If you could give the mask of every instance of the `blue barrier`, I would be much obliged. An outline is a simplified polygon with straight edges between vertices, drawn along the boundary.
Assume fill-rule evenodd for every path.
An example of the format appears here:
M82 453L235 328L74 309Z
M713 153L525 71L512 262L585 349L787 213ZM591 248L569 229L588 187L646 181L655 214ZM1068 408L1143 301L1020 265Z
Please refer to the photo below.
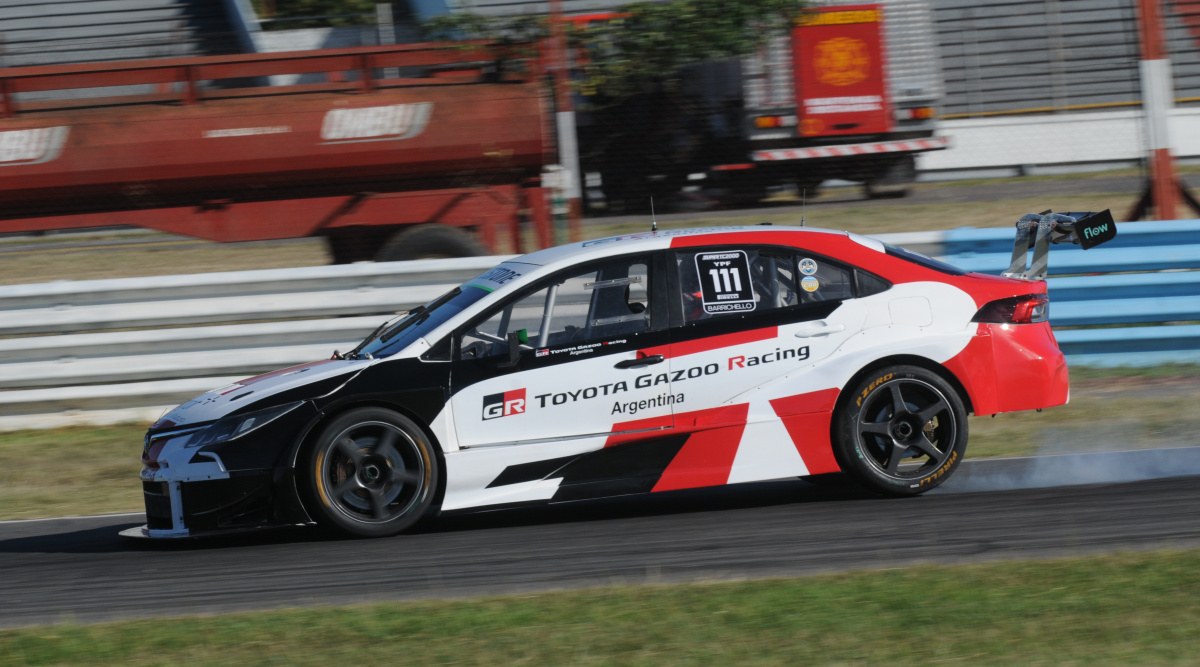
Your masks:
M1118 236L1102 248L1106 249L1152 246L1200 245L1200 220L1179 220L1175 221L1117 222ZM945 231L943 238L942 252L947 255L960 255L998 253L1009 255L1012 249L1015 233L1015 225L1005 228L961 228ZM1050 247L1052 252L1069 251L1073 246L1061 244Z
M1118 237L1102 247L1087 251L1065 244L1050 247L1048 290L1051 300L1050 319L1060 346L1072 364L1088 366L1141 366L1174 363L1200 363L1200 325L1190 323L1200 321L1200 220L1118 223ZM944 234L941 259L964 270L995 274L1007 270L1015 234L1015 228L963 229L950 230ZM1123 323L1155 326L1112 327Z

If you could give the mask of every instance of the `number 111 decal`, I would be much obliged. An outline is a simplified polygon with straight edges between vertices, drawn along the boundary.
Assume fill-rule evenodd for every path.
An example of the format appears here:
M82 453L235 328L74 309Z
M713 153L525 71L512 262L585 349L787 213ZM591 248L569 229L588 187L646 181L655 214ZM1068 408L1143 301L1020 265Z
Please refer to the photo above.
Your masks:
M744 250L705 253L698 253L695 258L698 279L701 286L703 310L709 314L717 314L735 312L747 312L755 309L754 295L750 287L748 257Z

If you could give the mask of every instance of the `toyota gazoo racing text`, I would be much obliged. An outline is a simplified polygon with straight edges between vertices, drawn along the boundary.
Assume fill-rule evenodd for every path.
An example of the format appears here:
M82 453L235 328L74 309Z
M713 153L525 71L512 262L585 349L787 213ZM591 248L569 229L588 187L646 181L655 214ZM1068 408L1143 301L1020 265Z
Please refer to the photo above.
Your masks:
M931 259L854 234L806 228L736 227L640 233L552 248L507 261L424 305L384 324L349 353L237 382L203 394L168 413L147 431L143 456L147 525L124 532L131 537L171 538L274 526L315 523L350 535L379 536L401 532L426 514L672 490L845 471L867 487L891 495L915 495L942 484L961 461L968 441L967 416L1045 408L1068 401L1068 369L1049 326L1044 267L1046 243L1073 239L1101 213L1023 217L1009 275L968 274ZM1029 246L1036 246L1031 271L1023 267Z

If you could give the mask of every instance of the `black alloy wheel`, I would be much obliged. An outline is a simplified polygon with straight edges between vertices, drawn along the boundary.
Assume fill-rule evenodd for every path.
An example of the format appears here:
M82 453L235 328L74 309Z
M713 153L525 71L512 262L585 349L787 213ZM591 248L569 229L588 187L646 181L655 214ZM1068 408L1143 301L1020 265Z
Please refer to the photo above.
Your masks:
M874 372L852 388L838 419L837 446L841 462L865 485L891 495L907 496L922 493L942 483L960 463L965 452L968 435L966 410L957 392L939 375L917 366L894 366Z
M363 537L376 537L396 534L411 526L423 516L432 501L438 476L437 461L430 440L415 422L393 411L379 408L364 408L351 411L337 418L326 427L310 452L308 475L311 499L319 511L319 523L347 534Z

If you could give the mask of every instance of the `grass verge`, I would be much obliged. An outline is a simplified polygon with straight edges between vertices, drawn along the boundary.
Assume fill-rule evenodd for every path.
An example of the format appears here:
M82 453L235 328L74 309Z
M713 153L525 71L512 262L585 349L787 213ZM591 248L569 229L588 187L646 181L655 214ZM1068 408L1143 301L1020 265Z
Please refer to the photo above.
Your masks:
M61 429L0 433L0 520L131 512L144 510L144 502L138 477L145 425L121 425L106 427L74 427Z
M968 458L983 458L1106 451L1200 445L1200 413L1193 409L1200 401L1200 367L1182 365L1140 369L1073 370L1072 403L1038 413L1028 411L971 419ZM137 475L145 425L122 425L107 427L75 427L53 430L0 433L0 520L139 511L144 507ZM69 493L59 484L47 484L45 470L50 465L56 471L55 480L73 480ZM1097 437L1099 424L1103 425L1102 437Z
M929 665L943 662L976 665L1040 664L1069 665L1196 664L1200 642L1200 550L1155 552L1037 562L997 563L947 567L928 565L905 569L802 578L726 583L614 588L453 601L410 602L124 622L85 626L65 625L0 632L0 664L368 664L700 665L849 664Z

